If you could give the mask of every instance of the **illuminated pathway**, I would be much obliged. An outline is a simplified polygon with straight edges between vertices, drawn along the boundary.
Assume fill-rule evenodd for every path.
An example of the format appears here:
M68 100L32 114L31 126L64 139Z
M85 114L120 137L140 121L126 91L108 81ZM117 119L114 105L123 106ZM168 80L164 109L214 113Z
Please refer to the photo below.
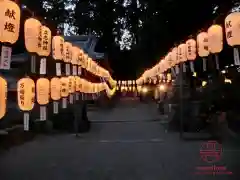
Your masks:
M205 177L202 175L194 175L197 166L208 166L209 164L201 161L199 153L201 142L184 142L179 140L178 134L171 133L165 134L160 123L156 121L159 117L156 112L156 104L142 104L134 102L121 102L116 108L110 111L94 113L94 112L89 113L89 118L93 120L91 132L85 134L78 138L73 135L60 135L49 137L39 137L35 141L27 143L21 146L13 148L9 151L0 155L0 179L3 180L97 180L175 180L220 179L233 179L240 174L236 169L240 167L239 159L239 152L226 148L219 165L226 165L229 171L233 171L234 175L230 176Z

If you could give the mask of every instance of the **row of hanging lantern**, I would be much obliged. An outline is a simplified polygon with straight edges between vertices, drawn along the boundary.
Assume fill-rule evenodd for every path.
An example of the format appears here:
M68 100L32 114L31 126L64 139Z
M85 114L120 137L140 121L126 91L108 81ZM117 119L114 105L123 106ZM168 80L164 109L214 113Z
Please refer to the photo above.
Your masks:
M118 82L117 80L117 90L120 90L121 92L126 91L135 91L136 89L136 81L134 80L127 80L123 81L119 80Z
M42 24L36 19L30 18L25 21L24 28L25 47L31 57L31 73L35 75L38 73L39 77L35 83L34 80L27 76L21 79L17 83L17 94L18 106L24 113L24 130L29 130L29 112L33 109L35 102L35 98L40 108L40 120L46 120L46 107L50 100L50 96L53 103L53 110L56 115L58 112L58 104L61 98L62 100L62 108L67 108L67 98L69 97L70 104L73 104L74 100L79 100L79 95L94 94L104 91L110 98L115 92L115 88L111 90L105 81L108 81L112 88L116 86L116 81L113 80L108 71L101 67L79 48L74 46L68 42L64 42L64 38L61 36L55 36L52 38L50 29ZM3 45L2 48L0 69L9 70L11 62L11 48L9 44L15 44L19 37L20 12L20 8L15 2L8 0L1 0L0 5L1 10L0 17L0 41ZM7 80L0 76L0 119L4 117L6 113L7 101ZM95 75L100 77L102 81L101 83L92 83L80 77L82 71L81 67ZM47 60L50 56L51 52L55 63L56 73L50 80L47 77ZM39 71L36 72L36 60L40 58L39 67L40 65ZM65 75L61 72L63 65L65 70Z
M223 49L223 39L224 37L223 30L225 30L225 34L226 40L228 45L234 48L234 64L238 66L240 65L238 46L240 45L240 12L234 12L230 14L225 18L225 28L217 24L210 26L206 32L201 32L197 35L196 40L192 38L183 43L178 46L173 48L160 62L151 69L144 72L142 76L137 80L137 84L141 84L145 82L147 78L151 78L165 72L170 68L173 74L179 74L179 64L182 63L183 65L183 72L186 72L186 62L189 61L190 63L190 70L194 73L194 61L197 57L197 55L202 58L203 62L203 68L202 66L203 71L207 71L207 59L210 54L214 54L215 56L216 69L219 70L219 62L218 55Z

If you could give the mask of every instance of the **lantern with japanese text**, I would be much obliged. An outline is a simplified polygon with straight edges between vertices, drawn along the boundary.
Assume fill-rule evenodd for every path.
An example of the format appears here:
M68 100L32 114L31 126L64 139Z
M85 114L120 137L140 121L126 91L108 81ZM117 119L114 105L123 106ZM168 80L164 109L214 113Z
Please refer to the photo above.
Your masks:
M219 25L211 25L213 26L209 27L208 32L209 51L214 54L215 54L216 68L217 69L219 69L219 61L217 53L220 53L222 51L223 47L223 31L221 26Z
M235 47L234 48L234 64L236 65L240 65L239 52L238 48L233 46L236 46L240 45L240 12L233 12L226 17L225 22L225 28L226 38L228 45Z
M32 18L30 18L26 20L24 24L24 34L25 46L28 52L33 53L37 53L39 49L38 46L39 41L38 38L40 31L41 24L39 20Z
M240 12L234 12L230 14L226 17L225 22L225 28L227 43L231 46L233 46L240 45L240 32L239 34L240 30Z
M20 9L18 5L13 1L9 0L1 0L0 3L1 10L0 13L0 42L15 44L19 37L20 23Z
M189 61L190 59L190 68L192 72L196 71L194 69L194 65L193 60L195 60L197 56L196 53L197 49L196 51L196 41L194 39L190 39L186 41L186 47L187 45L186 50L186 56Z
M80 53L80 49L77 47L73 46L72 49L72 58L71 62L73 66L72 69L73 75L77 75L77 66L79 62L78 61Z
M0 77L0 119L1 119L5 116L7 103L7 82L4 78Z
M68 79L69 85L69 89L70 97L69 98L70 104L73 104L73 96L74 98L73 93L75 93L76 88L75 85L75 80L74 76L70 76L68 77L69 81Z
M59 104L58 100L59 101L61 97L61 91L60 87L61 85L60 78L55 77L51 79L50 84L50 92L51 98L53 101L53 113L56 114L59 112L58 109Z
M30 111L33 109L35 101L35 84L33 80L29 78L23 78L19 80L17 84L17 88L18 104L19 108L23 111L24 115L24 130L27 131L29 130L29 121L30 117L29 112Z
M60 78L55 77L51 79L50 83L51 95L51 99L55 101L56 101L60 100L61 96L61 85Z
M186 66L184 62L187 60L187 53L186 55L187 49L187 45L185 44L180 44L178 47L178 51L177 54L178 52L178 57L177 57L179 62L181 63L182 61L183 65L182 68L183 72L186 72Z
M45 121L47 117L46 116L46 106L49 102L50 90L50 83L48 79L44 78L39 78L36 83L37 100L37 101L40 106L40 119L41 121Z
M61 83L61 97L63 97L62 106L63 108L67 108L67 98L69 94L69 78L67 77L61 77L60 81Z
M70 63L72 58L72 44L68 42L65 42L64 45L64 58L63 58L65 63Z
M64 38L61 36L54 36L52 39L52 53L53 59L58 60L63 60L64 56Z
M33 109L35 101L35 84L33 80L29 78L21 78L17 83L18 100L18 104L19 108L23 111L31 111Z
M51 31L48 27L44 26L41 26L39 35L38 40L39 40L38 43L38 49L37 54L40 56L44 56L46 57L50 55L51 51Z
M50 83L48 79L44 78L39 78L36 83L37 96L37 100L38 104L43 105L47 105L49 103L50 87Z
M206 57L209 56L209 48L208 37L208 33L206 32L202 32L198 34L197 37L197 41L198 53L201 58L202 56L203 62L203 71L206 71L207 67Z
M172 60L174 65L175 65L175 70L177 75L179 73L179 69L178 64L179 64L178 55L178 48L176 47L174 47L171 52L172 52L171 55Z
M177 50L178 56L178 60L181 62L185 62L187 60L186 51L187 47L186 44L180 44L178 47L178 52Z
M200 57L207 57L209 54L209 46L208 37L208 33L206 32L202 32L198 34L197 37L197 41L198 53Z

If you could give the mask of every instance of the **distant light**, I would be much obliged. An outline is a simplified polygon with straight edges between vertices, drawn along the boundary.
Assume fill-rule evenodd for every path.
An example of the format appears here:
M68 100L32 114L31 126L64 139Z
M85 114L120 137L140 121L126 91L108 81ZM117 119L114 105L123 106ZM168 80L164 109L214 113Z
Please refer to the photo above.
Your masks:
M27 7L27 6L23 4L24 5L21 5L22 10L23 9L26 9Z
M227 72L224 70L222 70L221 73L224 74Z
M197 77L197 73L195 71L193 74L194 77Z
M233 82L229 79L225 78L224 82L227 83L231 84Z
M148 90L145 86L143 89L142 87L142 92L145 93L149 92L148 91Z
M160 85L159 88L161 91L165 91L165 89L166 89L164 85Z
M207 84L207 82L206 81L202 81L202 87L206 86Z
M225 68L228 68L230 66L225 66Z

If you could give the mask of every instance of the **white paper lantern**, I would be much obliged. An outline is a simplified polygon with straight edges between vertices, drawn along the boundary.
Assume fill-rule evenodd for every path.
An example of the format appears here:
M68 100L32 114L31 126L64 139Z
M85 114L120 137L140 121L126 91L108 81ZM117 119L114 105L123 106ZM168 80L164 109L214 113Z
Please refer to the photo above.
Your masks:
M0 38L0 42L5 42L13 44L17 41L19 37L20 23L20 9L18 5L13 1L9 0L0 0Z
M64 45L64 59L63 57L64 61L64 62L69 63L71 62L72 58L72 44L68 42L65 42Z
M219 25L211 25L213 26L209 27L208 32L209 50L210 52L214 54L217 53L221 52L223 48L223 31L221 26Z
M186 51L187 48L185 47L187 47L186 44L180 44L178 47L178 60L181 62L183 62L187 60Z
M200 57L207 57L209 54L209 46L208 37L208 33L206 32L202 32L198 34L197 37L197 41L198 53Z
M186 47L187 45L186 51L186 55L188 60L195 60L196 58L196 41L194 39L190 39L186 41Z
M225 22L225 28L227 43L231 46L233 46L240 45L240 12L234 12L230 14L226 17Z
M40 31L42 25L41 24L39 20L32 18L30 18L26 20L24 26L24 36L25 46L28 52L33 53L37 53L39 49L38 46L39 41L38 37L41 32Z
M53 59L58 60L63 60L64 56L64 38L61 36L54 36L52 40L52 53Z
M171 56L172 58L173 64L175 65L179 63L178 58L178 48L176 47L175 46L172 50Z
M51 51L51 31L48 27L44 26L41 26L41 30L38 32L42 32L39 35L38 49L37 54L40 56L46 56L46 57L50 55Z

